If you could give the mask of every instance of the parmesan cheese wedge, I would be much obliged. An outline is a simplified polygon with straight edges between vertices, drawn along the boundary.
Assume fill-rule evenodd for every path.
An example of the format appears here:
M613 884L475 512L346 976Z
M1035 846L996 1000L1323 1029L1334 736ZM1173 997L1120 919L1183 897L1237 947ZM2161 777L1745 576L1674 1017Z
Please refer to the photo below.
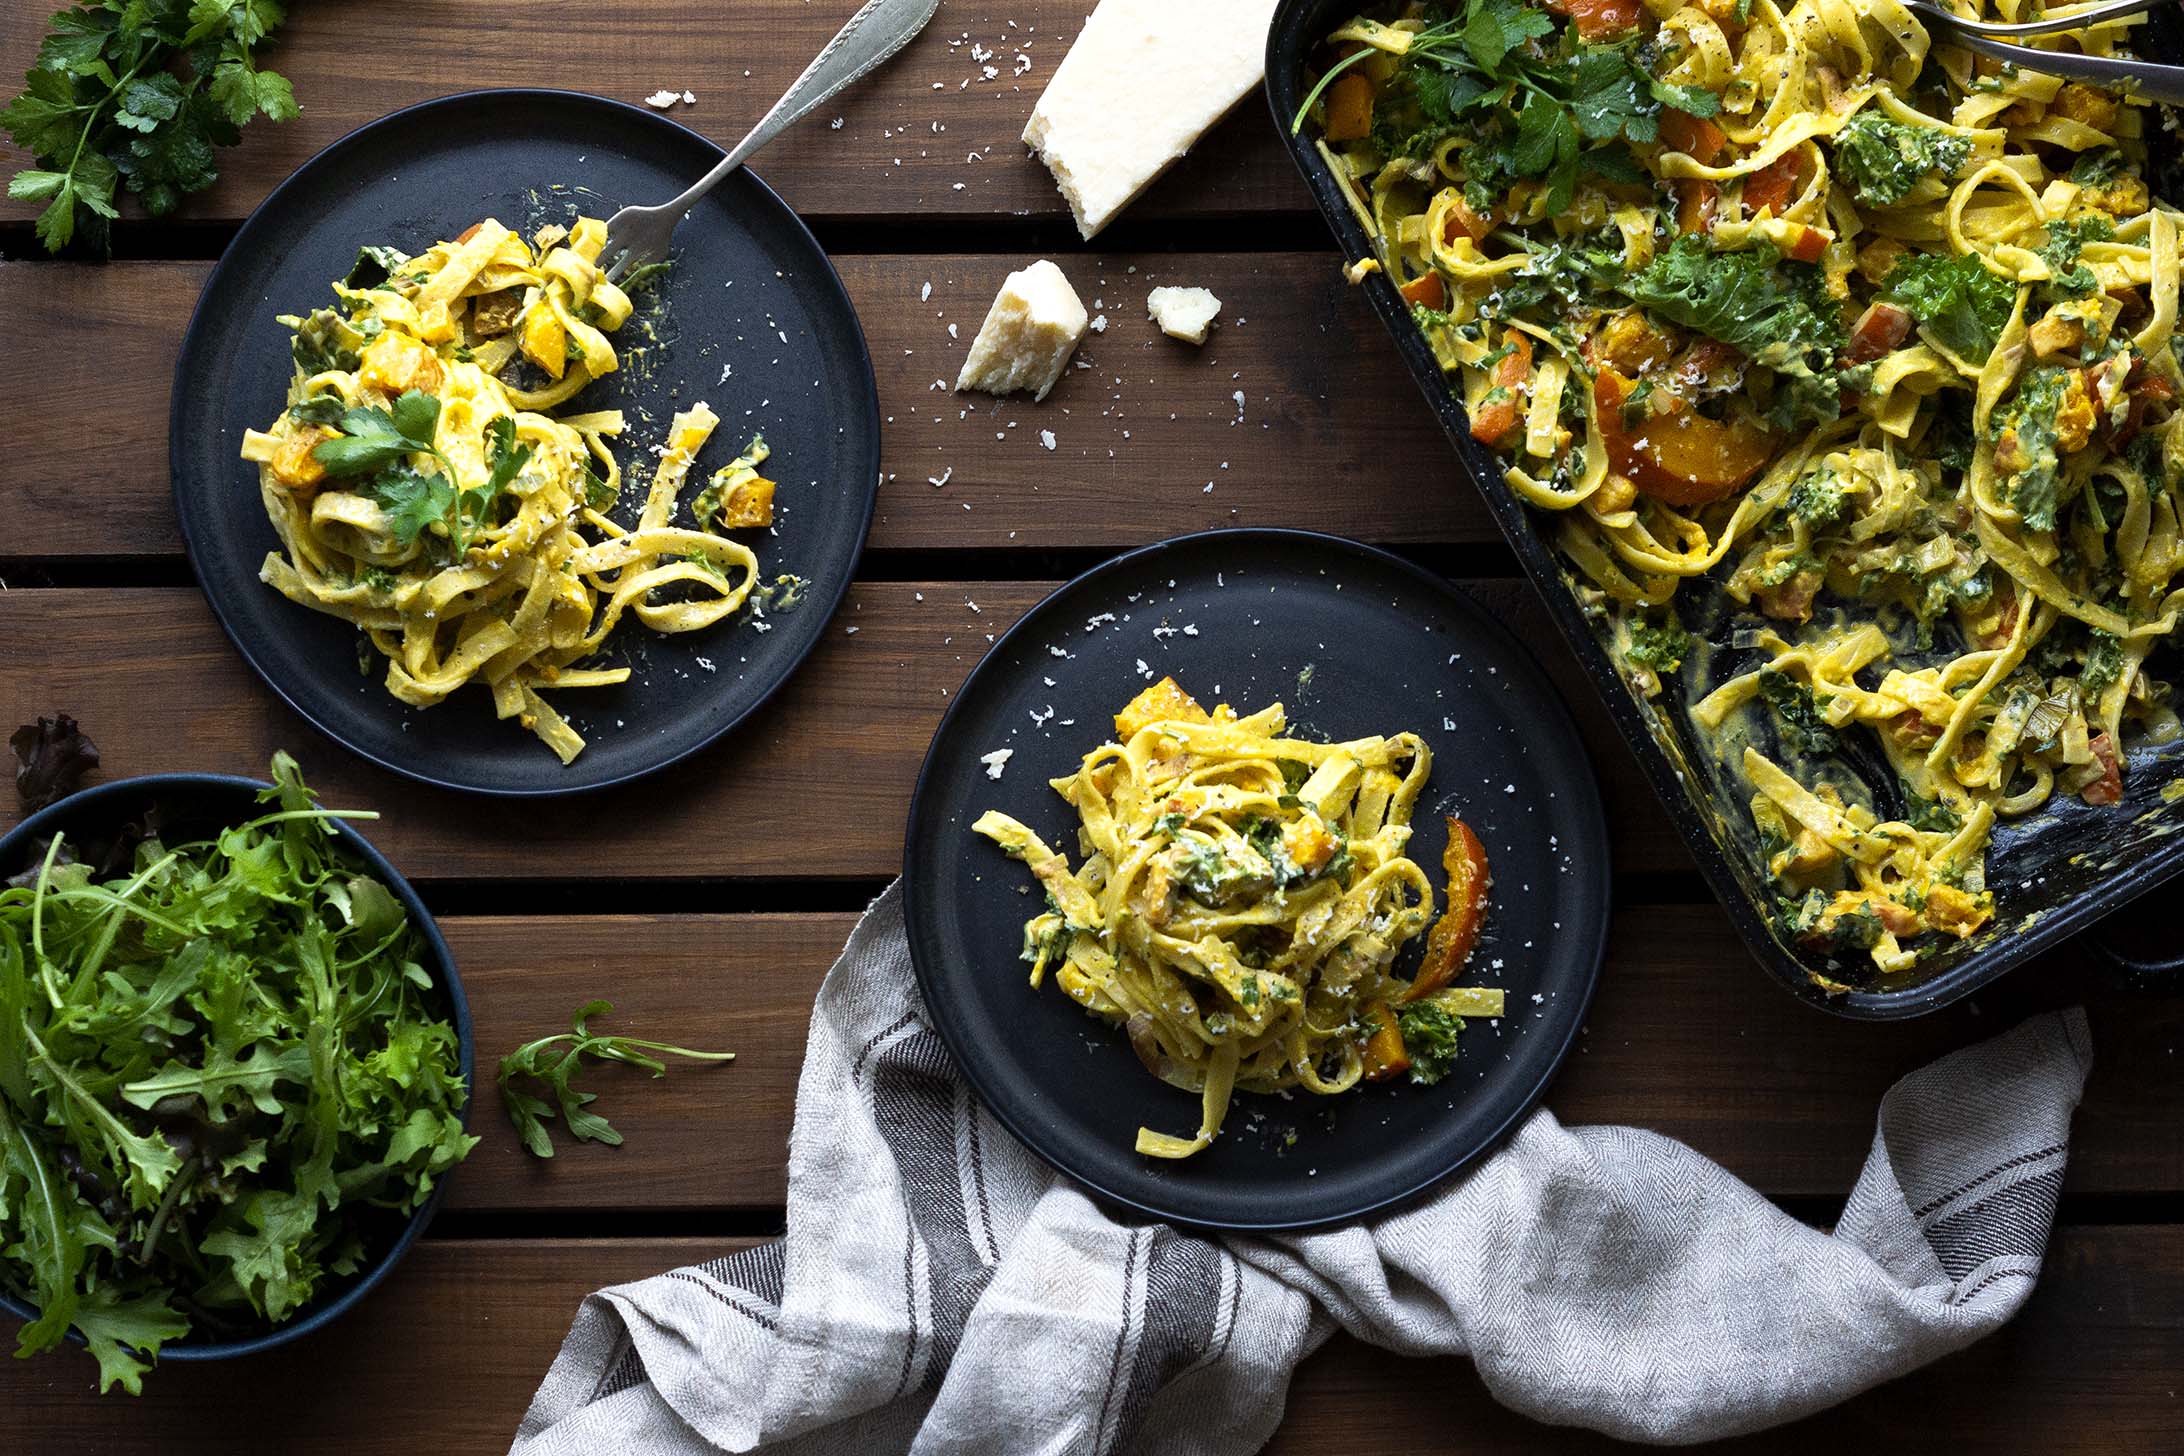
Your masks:
M1025 269L1009 274L973 341L956 383L956 391L978 390L998 395L1029 389L1042 401L1060 377L1088 327L1088 313L1064 274L1053 262L1042 259Z
M1221 307L1221 301L1205 288L1163 286L1154 288L1148 296L1148 315L1168 336L1197 345L1204 344L1213 321Z
M1094 236L1262 79L1267 34L1277 0L1101 0L1038 101L1022 136L1053 173L1085 239Z

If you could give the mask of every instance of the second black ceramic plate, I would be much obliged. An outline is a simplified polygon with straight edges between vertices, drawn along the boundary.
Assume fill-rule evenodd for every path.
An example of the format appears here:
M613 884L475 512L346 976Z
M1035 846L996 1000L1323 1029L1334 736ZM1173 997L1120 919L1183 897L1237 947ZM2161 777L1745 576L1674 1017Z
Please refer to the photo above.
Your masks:
M1317 1225L1355 1217L1417 1194L1493 1145L1534 1103L1577 1036L1598 973L1608 924L1610 866L1603 810L1586 755L1563 705L1527 650L1467 596L1396 557L1322 534L1254 530L1193 535L1128 554L1077 579L1040 604L990 650L951 705L934 740L913 800L904 871L910 948L929 1015L988 1108L1036 1153L1102 1195L1152 1215L1204 1226L1263 1230ZM1255 710L1280 700L1296 735L1326 740L1414 730L1435 755L1410 852L1440 888L1445 815L1460 815L1484 840L1494 879L1487 931L1461 981L1507 988L1508 1016L1470 1025L1455 1072L1432 1088L1403 1083L1336 1097L1239 1095L1214 1146L1181 1163L1140 1158L1131 1147L1139 1124L1186 1134L1198 1124L1198 1098L1149 1077L1119 1032L1086 1016L1051 984L1034 992L1019 956L1022 923L1040 907L1026 871L968 827L987 808L1004 809L1075 859L1075 813L1047 785L1111 735L1113 712L1161 675L1171 675L1202 701ZM996 782L980 760L997 749L1013 750Z
M772 695L816 644L850 580L871 520L878 478L879 416L872 368L853 307L822 250L790 209L747 169L731 176L686 218L677 234L674 266L616 339L626 367L586 388L567 409L625 409L630 427L616 446L626 476L619 516L633 519L673 413L703 399L723 421L699 462L701 472L730 460L759 431L774 450L765 472L779 482L776 529L758 548L763 577L794 573L812 584L800 608L769 615L766 632L738 620L675 637L625 625L606 656L635 670L627 684L554 696L589 745L568 767L515 723L496 720L485 687L470 685L431 709L409 709L383 690L383 662L359 672L358 635L347 623L291 604L257 579L264 555L278 544L261 505L257 468L237 456L243 433L278 416L290 381L289 334L276 318L328 305L364 243L416 253L490 215L521 232L673 197L720 160L718 147L653 112L571 92L491 90L425 103L361 128L305 164L245 223L207 284L182 348L173 396L170 447L176 505L191 561L215 613L244 658L278 694L334 739L388 768L434 784L497 794L538 795L601 787L655 770L712 742Z

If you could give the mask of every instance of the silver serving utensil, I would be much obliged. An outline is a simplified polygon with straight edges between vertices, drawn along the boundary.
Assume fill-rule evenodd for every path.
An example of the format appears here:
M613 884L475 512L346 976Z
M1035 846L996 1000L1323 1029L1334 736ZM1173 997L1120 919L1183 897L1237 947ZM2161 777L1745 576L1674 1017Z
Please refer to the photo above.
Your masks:
M2173 0L2121 0L2068 14L2015 23L1977 21L1958 16L1924 0L1905 0L1906 8L1919 17L1935 37L1982 55L2026 69L2121 89L2146 99L2184 105L2184 67L2140 60L2053 51L2015 44L1996 37L2026 37L2083 29L2105 20L2149 11Z
M663 205L624 207L609 220L607 240L601 254L609 281L619 281L636 269L665 260L676 226L693 206L754 153L800 119L879 66L921 32L938 8L939 0L869 0L847 22L775 104L717 166L684 193Z

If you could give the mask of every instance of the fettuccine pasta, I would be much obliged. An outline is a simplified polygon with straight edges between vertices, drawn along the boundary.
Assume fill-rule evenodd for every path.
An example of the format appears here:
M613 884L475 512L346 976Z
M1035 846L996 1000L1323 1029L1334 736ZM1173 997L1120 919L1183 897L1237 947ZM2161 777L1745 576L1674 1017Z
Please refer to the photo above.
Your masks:
M2184 469L2178 338L2180 212L2149 197L2142 161L2164 114L2129 98L1941 47L1897 0L1466 0L1381 10L1337 30L1305 120L1376 245L1368 264L1398 286L1464 402L1474 437L1501 455L1506 486L1540 513L1641 694L1690 688L1692 721L1744 778L1785 932L1820 954L1895 972L1993 920L1984 862L1992 828L2071 794L2096 807L2121 802L2129 745L2178 733L2162 659L2184 608L2178 488ZM2132 17L2035 43L2122 55ZM2025 0L1952 0L1957 13L2011 20L2070 12Z
M1139 1128L1137 1152L1175 1160L1203 1151L1221 1130L1234 1089L1271 1093L1295 1087L1330 1096L1407 1071L1420 1083L1439 1079L1453 1055L1462 1017L1502 1015L1502 991L1448 986L1475 941L1487 902L1485 853L1462 822L1451 820L1449 913L1434 926L1425 962L1410 981L1393 974L1396 957L1431 921L1435 895L1424 871L1405 855L1412 812L1432 767L1430 750L1412 733L1326 745L1288 737L1280 704L1241 717L1224 704L1208 713L1171 679L1162 679L1115 716L1116 739L1091 751L1076 772L1051 784L1079 815L1077 870L1016 818L989 810L972 827L1027 865L1047 895L1047 908L1024 926L1024 952L1036 988L1051 969L1062 990L1092 1015L1122 1025L1146 1068L1170 1084L1202 1095L1201 1125L1191 1137Z
M350 280L333 285L340 306L289 320L297 368L286 411L267 430L247 432L241 454L259 464L263 503L282 547L266 556L261 578L295 603L353 622L387 661L385 688L401 702L428 708L473 680L489 687L499 718L514 718L569 763L585 741L542 693L625 682L629 668L595 663L626 616L662 634L708 628L743 609L759 579L754 551L723 532L771 525L774 484L757 473L767 449L758 438L693 501L694 525L674 522L680 492L719 418L702 402L676 415L635 525L621 526L606 513L620 499L621 471L607 442L625 429L620 411L552 415L589 382L619 367L610 335L631 317L632 300L598 269L605 225L590 218L542 230L532 244L490 219L414 258L367 248Z

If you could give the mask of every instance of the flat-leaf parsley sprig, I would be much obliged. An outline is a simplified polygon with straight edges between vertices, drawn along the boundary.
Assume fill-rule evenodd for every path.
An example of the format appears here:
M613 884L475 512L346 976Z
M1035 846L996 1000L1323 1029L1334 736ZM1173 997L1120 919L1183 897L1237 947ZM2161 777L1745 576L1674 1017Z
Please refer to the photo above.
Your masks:
M23 89L0 116L14 142L34 156L35 166L18 171L8 185L11 200L46 203L35 228L47 251L58 252L81 232L96 245L103 245L119 187L136 194L154 218L171 212L183 197L216 181L215 149L237 143L243 125L258 115L277 122L294 118L299 110L289 80L256 64L256 53L287 17L284 0L88 0L54 14Z
M586 1056L643 1068L656 1078L665 1074L666 1065L654 1052L700 1061L723 1062L733 1060L735 1053L698 1051L663 1042L599 1033L588 1029L589 1019L612 1012L611 1002L595 999L579 1009L572 1019L572 1031L544 1037L521 1046L500 1060L498 1082L509 1119L529 1152L542 1159L555 1156L548 1124L558 1110L567 1131L578 1140L619 1146L624 1138L602 1115L588 1108L598 1095L572 1086Z
M1719 112L1719 97L1709 90L1664 82L1650 72L1637 44L1591 45L1526 0L1465 0L1452 15L1413 33L1375 25L1375 37L1401 59L1407 135L1397 139L1376 117L1376 141L1384 141L1389 154L1418 155L1416 143L1437 141L1460 130L1470 135L1463 165L1477 204L1512 179L1537 179L1546 183L1550 212L1568 207L1582 168L1628 181L1635 170L1620 143L1653 143L1664 105L1703 119ZM1291 127L1296 132L1325 89L1339 76L1383 48L1364 45L1329 68L1302 103Z

